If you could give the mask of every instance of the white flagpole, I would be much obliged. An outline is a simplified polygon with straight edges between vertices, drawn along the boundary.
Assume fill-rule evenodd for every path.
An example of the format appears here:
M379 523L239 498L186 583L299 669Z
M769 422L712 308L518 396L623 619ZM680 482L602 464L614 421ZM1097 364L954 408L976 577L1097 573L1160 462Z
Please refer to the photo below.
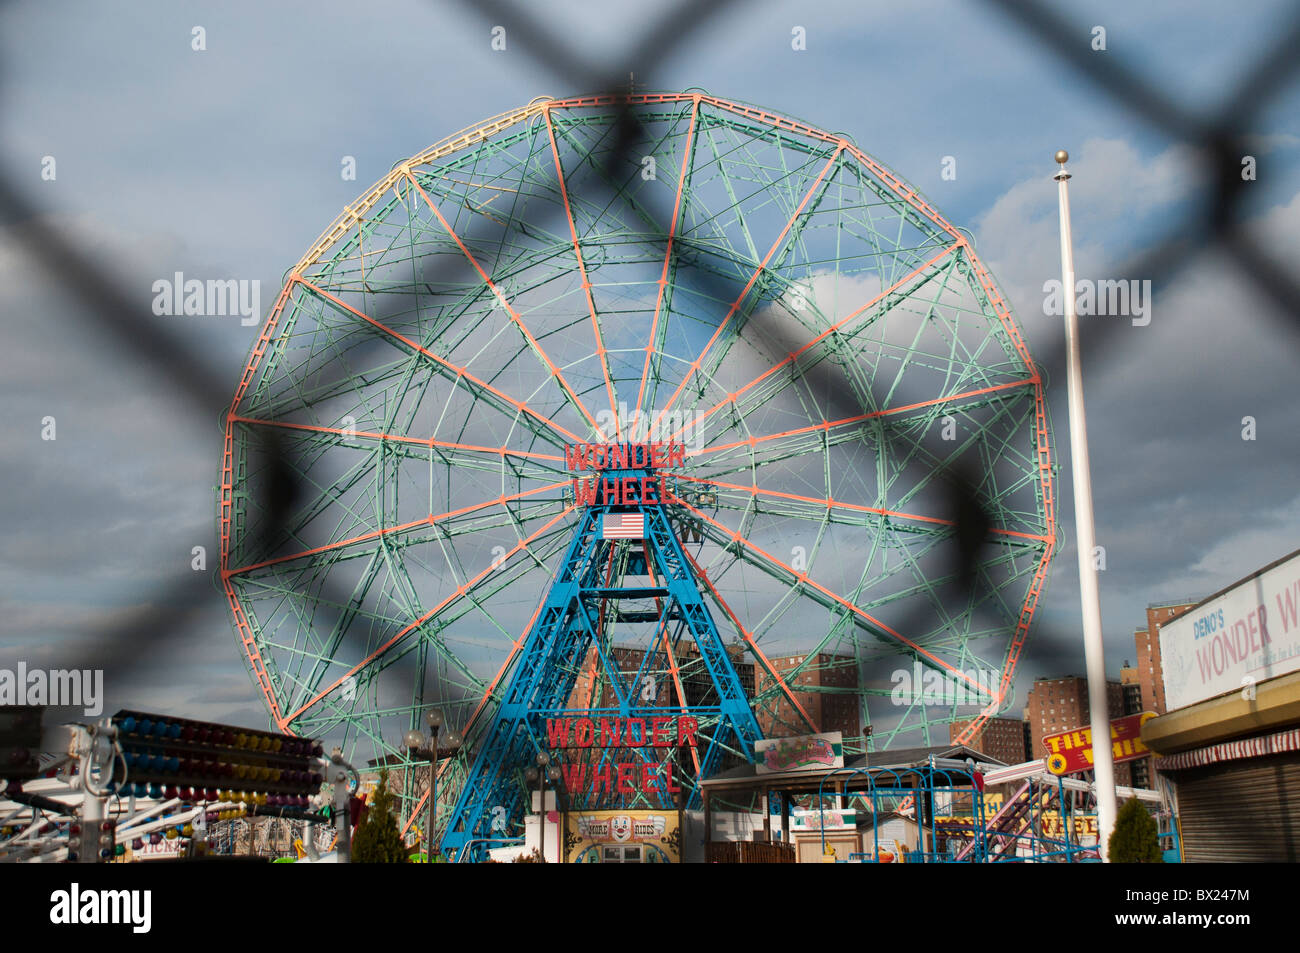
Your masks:
M1098 812L1099 853L1103 861L1107 859L1108 840L1114 828L1117 811L1107 685L1097 572L1094 561L1095 533L1075 293L1075 280L1067 183L1072 175L1064 168L1069 155L1062 149L1054 157L1061 168L1055 176L1058 186L1064 311L1067 352L1067 390L1083 629L1089 699L1090 724L1093 741L1093 762Z

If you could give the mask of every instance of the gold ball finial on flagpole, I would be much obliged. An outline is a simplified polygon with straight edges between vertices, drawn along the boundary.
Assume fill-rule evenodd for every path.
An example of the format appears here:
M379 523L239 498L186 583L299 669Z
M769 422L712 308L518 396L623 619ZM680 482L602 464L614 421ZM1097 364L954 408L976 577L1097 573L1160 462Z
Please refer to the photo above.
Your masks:
M1055 160L1058 164L1063 165L1068 161L1069 156L1067 150L1058 150L1055 154Z

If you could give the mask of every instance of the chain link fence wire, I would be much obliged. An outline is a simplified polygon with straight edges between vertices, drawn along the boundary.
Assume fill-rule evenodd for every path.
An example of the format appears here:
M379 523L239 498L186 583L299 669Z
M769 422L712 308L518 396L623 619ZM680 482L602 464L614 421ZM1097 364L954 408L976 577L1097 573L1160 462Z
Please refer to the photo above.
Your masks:
M1296 334L1300 284L1246 227L1241 160L1249 151L1244 138L1263 111L1289 88L1300 65L1300 4L1269 46L1252 59L1252 69L1215 114L1199 115L1168 90L1143 77L1132 62L1113 52L1097 58L1079 40L1082 29L1050 4L1028 0L982 0L985 5L1107 97L1133 113L1146 126L1193 148L1210 170L1206 186L1192 197L1193 210L1150 250L1119 268L1117 276L1138 276L1164 287L1197 251L1220 249L1278 306L1287 336ZM137 355L183 401L204 417L229 405L236 378L231 367L214 367L172 327L151 321L148 334L139 334L143 314L138 296L121 284L112 260L91 255L50 223L17 182L0 179L0 217L23 226L25 253L83 306L91 321ZM733 0L680 3L668 9L624 54L598 62L523 4L497 0L457 0L467 14L510 23L514 45L576 94L597 90L617 99L628 87L628 66L652 89L656 67L726 12L743 6ZM89 635L90 649L64 661L69 667L103 669L106 680L146 666L194 607L221 598L206 575L181 570L148 605ZM980 586L979 560L992 524L979 499L980 474L956 470L945 475L949 516L955 523L947 556L967 595ZM300 491L298 470L274 432L261 434L268 463L263 490L270 517L259 530L269 546L283 540ZM834 362L819 362L808 378L841 418L863 413ZM723 301L736 298L740 283L686 264L678 272L678 281ZM617 147L610 153L612 166L639 148L647 136L634 110L625 105L619 114ZM1084 361L1102 360L1119 323L1092 323L1084 340ZM320 594L324 624L335 625L352 596L328 588ZM762 333L795 349L790 329L773 324L759 309L748 317ZM1064 379L1064 339L1037 364L1047 379ZM468 261L427 276L430 282L470 280ZM371 328L365 347L382 347L381 333ZM393 664L414 666L410 652ZM912 619L904 618L893 625L906 632ZM1035 622L1036 637L1043 638L1046 623ZM1074 637L1067 633L1050 633L1065 643ZM462 237L472 247L477 237L471 232ZM886 419L887 439L898 437Z

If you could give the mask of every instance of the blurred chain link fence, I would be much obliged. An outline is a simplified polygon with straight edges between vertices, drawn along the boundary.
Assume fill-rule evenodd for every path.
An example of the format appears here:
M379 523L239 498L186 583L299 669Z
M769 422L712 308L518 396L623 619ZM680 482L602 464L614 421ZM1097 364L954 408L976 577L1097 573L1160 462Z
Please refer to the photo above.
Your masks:
M1158 288L1166 285L1198 250L1221 249L1278 307L1288 334L1295 333L1300 290L1290 263L1274 259L1247 226L1242 161L1250 152L1246 139L1256 121L1289 87L1300 64L1300 6L1253 58L1244 78L1215 113L1202 116L1161 85L1141 75L1137 64L1116 52L1095 56L1087 44L1088 26L1068 19L1052 4L1030 0L985 0L985 7L1013 23L1026 39L1054 56L1078 78L1135 115L1146 126L1193 148L1209 170L1205 187L1192 197L1192 211L1147 253L1125 265L1116 276L1148 279ZM27 255L77 298L96 324L130 349L204 419L229 405L236 380L235 368L212 366L173 326L149 321L149 334L138 333L145 316L142 296L120 283L114 261L90 255L51 224L20 183L0 180L0 212L8 222L22 223ZM617 61L617 69L590 58L578 35L563 35L529 5L505 0L462 0L464 13L510 25L511 49L521 51L575 94L599 91L615 96L628 88L628 64L637 70L637 82L655 89L655 66L730 11L739 15L745 7L734 0L684 2L669 8ZM107 678L146 663L155 644L185 623L189 607L220 599L206 574L181 569L155 602L90 635L91 657L79 654L74 666L104 669ZM948 483L956 524L951 555L955 569L968 586L978 585L975 569L989 524L977 501L978 474L957 474ZM263 529L269 537L279 532L297 497L293 467L273 467L268 489L273 518ZM637 147L642 133L634 110L623 109L614 162ZM1085 341L1084 359L1098 360L1121 323L1092 323ZM681 278L722 299L736 296L719 275L691 273L687 264ZM1041 369L1063 381L1064 340L1037 361ZM847 394L850 389L828 380L825 392ZM449 280L468 277L470 265L465 261L461 273L437 276ZM833 365L822 364L819 374L836 373ZM346 593L327 600L345 606Z

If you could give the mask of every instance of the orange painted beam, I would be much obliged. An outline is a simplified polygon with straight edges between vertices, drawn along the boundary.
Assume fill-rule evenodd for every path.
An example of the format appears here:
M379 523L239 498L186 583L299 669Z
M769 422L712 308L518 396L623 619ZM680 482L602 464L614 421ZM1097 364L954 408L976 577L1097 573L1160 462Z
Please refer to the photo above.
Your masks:
M238 423L364 438L374 440L408 443L426 447L459 450L493 455L545 460L564 463L565 459L562 455L513 450L506 447L492 447L459 443L431 438L422 438L390 433L350 430L314 425L302 424L236 415L231 415L228 419Z
M683 714L689 714L687 703L678 663L675 657L668 634L668 628L666 623L663 629L663 640L667 659L669 664L670 674L674 684L680 704L680 709ZM698 780L701 769L697 746L691 744L690 749L693 764Z
M511 647L506 659L500 667L493 679L487 687L467 722L463 732L468 738L468 732L474 727L496 688L505 676L522 649L528 633L545 603L544 595L527 622L518 640L511 643Z
M348 678L356 674L438 613L458 599L463 597L480 582L538 537L546 532L574 508L569 505L536 531L507 551L501 564L481 571L432 608L402 629L328 686L319 692L288 716L289 721L296 718L337 688Z
M972 250L967 251L977 278L995 312L1022 359L1033 372L1035 380L1035 429L1040 493L1045 515L1047 543L1024 601L1007 653L997 692L994 698L962 731L955 740L961 744L972 740L983 728L989 719L996 716L1009 691L1046 579L1048 567L1054 554L1056 524L1054 488L1052 476L1051 443L1047 426L1044 387L1021 336L1012 319L1009 308L986 269Z
M650 329L645 361L638 391L636 406L639 411L642 406L655 342L667 285L673 245L681 212L685 179L693 157L693 148L701 98L698 94L694 98L683 158L678 180L672 221L669 228L654 313Z
M661 597L655 597L655 603L663 622L660 634L669 666L670 676L674 685L682 714L688 715L689 711L679 666L669 636L668 620L665 616ZM697 779L699 779L701 768L697 745L690 745L690 752ZM658 586L658 579L647 553L646 566L653 585Z
M956 243L946 247L920 266L841 320L828 328L803 346L736 391L728 395L727 399L719 402L665 439L673 440L689 429L697 427L713 414L728 404L735 404L736 399L787 365L793 363L800 356L848 323L854 320L925 270L937 263L960 245Z
M408 170L407 176L449 236L460 249L472 266L491 290L498 301L506 310L529 344L589 423L595 433L601 432L590 412L568 383L560 369L552 362L503 293L469 250L427 194Z
M438 514L431 514L425 518L359 535L348 539L229 570L223 571L227 577L249 572L267 566L339 549L394 533L406 531L425 525L433 525L438 522L461 515L567 486L568 482L564 481L497 498Z
M832 421L827 421L778 433L761 436L687 452L686 457L700 456L745 446L753 447L760 443L792 436L859 423L867 420L904 413L922 408L970 398L1009 389L1039 384L1040 380L1036 374L1034 377L1018 380L893 408L856 415Z
M611 435L601 435L603 439L611 439L621 432L616 399L609 370L607 356L598 321L589 277L587 273L569 197L565 177L560 158L550 108L543 111L547 127L549 139L566 216L568 222L582 285L587 302L599 359L604 377L611 413L614 419L615 433Z
M565 437L569 442L583 442L577 435L535 411L524 402L516 400L472 374L468 370L441 357L421 345L354 308L335 296L305 279L297 278L298 282L320 296L380 330L443 367L455 372L458 377L467 380L511 406L521 413L526 414Z
M742 624L739 618L723 598L703 568L691 555L683 550L684 555L695 569L698 578L702 579L723 611L741 633L746 643L791 703L814 733L818 733L821 729L808 714L787 683L760 648L751 632Z
M796 580L816 590L860 617L938 667L943 669L956 678L969 684L982 692L984 687L963 672L852 603L810 578L806 572L801 573L755 544L746 537L728 529L722 524L688 502L680 500L680 505L684 506L715 527L723 534L790 573Z
M684 474L676 474L675 479L716 487L722 487L755 495L760 495L786 499L830 508L838 508L954 527L956 521L911 513L849 503L835 500L831 498L816 498L783 492L763 489L757 486L747 486L725 482L714 479L691 477ZM1050 541L1048 536L994 528L988 532L997 534L1045 542Z
M741 292L732 304L697 358L689 367L687 372L655 420L656 427L670 409L691 378L700 368L703 361L745 299L763 271L784 242L786 237L821 186L822 182L843 153L846 143L841 142L830 157L762 260L754 271Z
M260 366L281 318L297 275L293 275L283 287L245 365L231 405L225 429L219 519L220 565L223 587L242 646L254 677L264 696L271 718L282 733L293 733L279 703L251 626L231 582L226 574L229 564L231 538L234 510L233 476L234 468L234 425L229 416L235 414Z

